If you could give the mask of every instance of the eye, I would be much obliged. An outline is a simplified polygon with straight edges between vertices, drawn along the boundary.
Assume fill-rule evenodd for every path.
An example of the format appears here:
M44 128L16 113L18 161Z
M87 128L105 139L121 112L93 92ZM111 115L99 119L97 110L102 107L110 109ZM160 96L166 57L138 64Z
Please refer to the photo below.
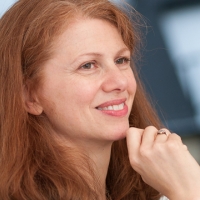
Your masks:
M87 63L81 66L80 68L86 70L92 69L96 66L93 65L96 63L92 62L88 62L90 63Z
M118 59L114 62L117 64L124 64L130 62L130 59L125 57L122 57Z

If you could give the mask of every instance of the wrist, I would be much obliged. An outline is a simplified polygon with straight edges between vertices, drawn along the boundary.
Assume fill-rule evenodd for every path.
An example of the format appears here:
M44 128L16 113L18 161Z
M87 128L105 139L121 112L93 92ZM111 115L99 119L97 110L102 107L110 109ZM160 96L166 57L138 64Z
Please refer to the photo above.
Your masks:
M181 195L179 196L178 194L176 197L172 197L168 199L171 200L181 200L179 199L184 200L200 200L200 194L196 195L183 195L185 196Z

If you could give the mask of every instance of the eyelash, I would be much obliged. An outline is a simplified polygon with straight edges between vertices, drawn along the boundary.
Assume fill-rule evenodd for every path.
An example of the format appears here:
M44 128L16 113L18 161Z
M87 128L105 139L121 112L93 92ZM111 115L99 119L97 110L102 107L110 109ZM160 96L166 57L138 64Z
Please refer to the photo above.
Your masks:
M115 64L120 65L126 64L126 63L130 62L130 58L124 57L120 57L122 58L118 58L115 62ZM85 64L80 67L80 69L89 70L94 67L96 66L91 66L96 64L97 63L93 62L89 62ZM118 63L121 62L122 61L122 63ZM89 64L90 66L88 66Z
M88 67L87 65L89 64L90 66L91 67L91 65L94 65L96 63L94 62L89 62L85 64L80 67L82 69L88 70L92 68L89 68ZM85 67L86 65L86 68L83 67Z
M124 64L125 64L129 62L130 62L130 58L124 57L122 57L118 59L114 62L117 64L121 64L119 65ZM123 63L116 63L119 61L123 61Z

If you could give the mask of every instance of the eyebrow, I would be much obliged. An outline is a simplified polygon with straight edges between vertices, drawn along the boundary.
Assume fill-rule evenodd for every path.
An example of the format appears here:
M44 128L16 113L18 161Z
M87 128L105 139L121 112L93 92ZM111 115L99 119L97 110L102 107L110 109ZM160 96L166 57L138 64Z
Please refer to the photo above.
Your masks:
M86 56L96 56L101 57L102 55L102 54L94 52L90 52L82 54L81 54L76 57L76 59L72 61L72 63L77 62L75 61L81 57ZM130 50L126 47L123 48L116 52L116 55L123 53L127 51L130 52Z
M125 47L121 49L116 53L118 54L123 53L127 51L130 52L130 50L126 47Z

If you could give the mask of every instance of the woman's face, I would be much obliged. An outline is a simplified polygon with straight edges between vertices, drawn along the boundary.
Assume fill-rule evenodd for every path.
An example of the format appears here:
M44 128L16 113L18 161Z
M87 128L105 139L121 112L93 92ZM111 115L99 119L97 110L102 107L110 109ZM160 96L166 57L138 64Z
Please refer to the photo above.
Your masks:
M77 145L86 142L114 141L125 137L125 133L129 126L128 118L130 113L136 89L136 82L130 66L130 52L122 39L116 28L107 22L102 20L94 19L79 19L70 24L64 32L58 39L54 46L54 53L52 57L43 67L43 79L42 84L37 92L39 102L53 126L55 133L63 136L71 142Z

